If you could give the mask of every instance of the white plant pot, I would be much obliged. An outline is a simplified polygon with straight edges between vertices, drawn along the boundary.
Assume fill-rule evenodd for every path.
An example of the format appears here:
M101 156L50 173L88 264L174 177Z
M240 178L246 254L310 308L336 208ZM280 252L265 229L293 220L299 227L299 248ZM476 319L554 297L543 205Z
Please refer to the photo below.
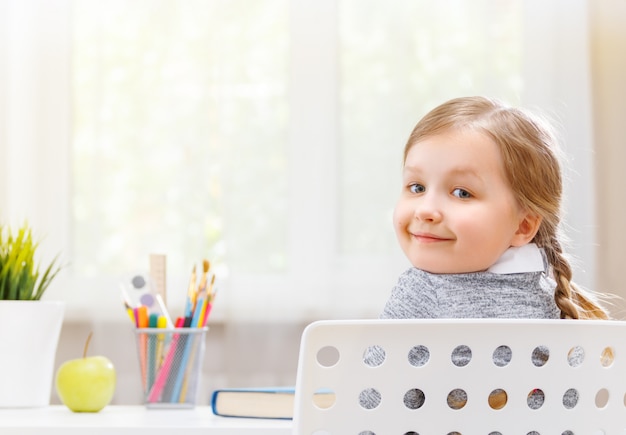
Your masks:
M0 407L5 408L49 406L50 401L56 350L64 315L65 303L57 301L0 301Z

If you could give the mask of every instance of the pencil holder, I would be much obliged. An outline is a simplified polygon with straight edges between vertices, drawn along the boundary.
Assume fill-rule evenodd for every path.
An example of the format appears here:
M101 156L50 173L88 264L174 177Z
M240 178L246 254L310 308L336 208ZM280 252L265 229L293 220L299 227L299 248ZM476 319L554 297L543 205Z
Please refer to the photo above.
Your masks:
M138 351L145 404L147 408L195 408L198 388L201 377L201 370L205 347L205 337L209 327L203 328L170 328L166 329L148 328L142 328L136 329Z

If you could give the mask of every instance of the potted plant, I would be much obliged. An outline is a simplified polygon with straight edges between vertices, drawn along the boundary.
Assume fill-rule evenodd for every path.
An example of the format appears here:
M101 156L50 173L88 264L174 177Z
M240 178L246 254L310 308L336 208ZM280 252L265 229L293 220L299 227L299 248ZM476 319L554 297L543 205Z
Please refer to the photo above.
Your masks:
M64 314L64 303L59 301L46 301L40 300L50 284L62 268L57 264L58 257L53 260L41 271L36 259L39 243L34 239L30 226L26 222L14 231L8 226L0 226L0 346L2 353L0 360L0 407L26 407L47 406L50 400L55 354Z

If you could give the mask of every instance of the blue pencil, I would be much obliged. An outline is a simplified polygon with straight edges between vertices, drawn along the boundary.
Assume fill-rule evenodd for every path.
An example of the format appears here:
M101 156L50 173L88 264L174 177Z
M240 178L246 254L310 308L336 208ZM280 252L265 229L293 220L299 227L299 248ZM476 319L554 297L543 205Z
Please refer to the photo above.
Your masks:
M173 389L170 402L179 402L180 395L187 368L189 358L190 350L194 341L188 332L183 338L184 344L184 349L176 378ZM192 318L189 318L189 327L196 327L197 323L202 307L202 303L197 303L195 311ZM192 360L190 364L194 364Z

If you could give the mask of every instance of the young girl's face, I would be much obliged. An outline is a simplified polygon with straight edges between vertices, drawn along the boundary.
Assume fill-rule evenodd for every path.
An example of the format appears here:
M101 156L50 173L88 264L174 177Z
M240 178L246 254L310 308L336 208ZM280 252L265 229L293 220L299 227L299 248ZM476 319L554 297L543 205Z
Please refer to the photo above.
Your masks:
M397 237L404 252L414 267L433 273L465 273L485 270L495 263L507 248L524 244L529 242L527 215L518 205L505 177L501 154L496 144L486 135L468 130L452 130L439 134L427 137L414 144L407 155L403 171L403 186L401 195L394 212L394 226Z

